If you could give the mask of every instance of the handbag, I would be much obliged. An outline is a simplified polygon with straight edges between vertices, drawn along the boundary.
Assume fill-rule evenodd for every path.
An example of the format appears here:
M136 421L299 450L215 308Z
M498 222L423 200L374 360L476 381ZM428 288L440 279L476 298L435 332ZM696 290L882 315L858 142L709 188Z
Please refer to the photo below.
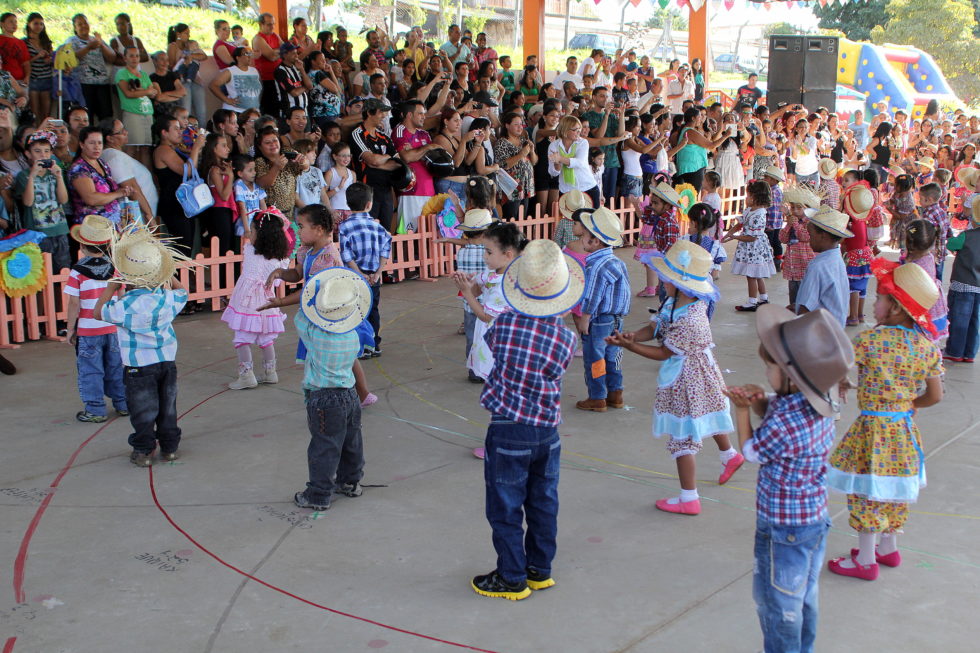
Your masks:
M184 163L183 180L176 192L176 196L187 218L193 218L214 205L214 199L210 189L205 181L199 176L195 166L189 163ZM187 172L190 168L190 176Z

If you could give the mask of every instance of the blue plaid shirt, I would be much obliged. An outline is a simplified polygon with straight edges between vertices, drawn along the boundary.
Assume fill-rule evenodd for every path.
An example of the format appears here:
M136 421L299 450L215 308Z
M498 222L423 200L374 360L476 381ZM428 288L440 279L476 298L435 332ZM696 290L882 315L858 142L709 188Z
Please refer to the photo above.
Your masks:
M381 258L390 259L391 247L391 236L378 221L365 212L356 212L339 225L339 236L341 255L344 264L354 261L362 272L371 273L378 271Z
M476 275L488 269L485 263L484 256L485 248L483 245L469 244L460 248L456 254L456 271L471 275ZM464 297L462 301L464 312L471 313L472 311Z
M493 354L494 366L487 378L481 394L481 405L492 413L522 424L545 427L555 427L561 423L560 400L562 378L572 358L577 337L563 323L560 317L533 318L516 312L507 312L497 317L484 337Z
M606 247L588 255L586 259L585 284L581 307L582 312L591 316L604 315L613 315L622 316L628 314L630 309L631 293L626 265L615 256L612 248Z
M300 338L308 350L304 364L303 389L314 390L324 388L352 388L355 382L352 366L363 348L355 330L342 334L332 333L314 326L300 309L295 315L294 322Z
M743 452L747 459L761 464L757 484L757 515L771 524L783 526L801 526L817 523L827 518L826 462L835 437L834 419L819 415L801 392L788 395L777 395L770 398L767 411L759 427L745 444Z
M784 222L783 209L783 193L780 187L777 185L771 187L771 196L772 200L771 204L766 211L766 230L777 230L782 228Z
M115 297L107 302L102 309L101 320L117 326L117 334L123 366L140 367L175 360L178 345L172 322L186 304L188 296L187 290L155 289L136 288L127 292L121 297Z

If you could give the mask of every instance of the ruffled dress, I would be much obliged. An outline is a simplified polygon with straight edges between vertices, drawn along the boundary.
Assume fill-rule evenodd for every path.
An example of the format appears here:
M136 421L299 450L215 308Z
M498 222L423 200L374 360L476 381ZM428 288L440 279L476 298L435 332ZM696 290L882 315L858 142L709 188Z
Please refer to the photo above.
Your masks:
M726 386L722 373L710 350L714 347L707 312L707 303L699 300L674 310L674 298L668 298L658 314L651 318L658 337L663 337L663 345L675 354L661 364L658 379L658 387L654 406L653 437L665 436L678 441L688 440L698 443L705 438L734 431L728 399L722 392Z
M750 242L739 241L736 248L731 269L732 274L755 278L767 278L776 274L773 258L773 253L765 231L767 217L765 208L747 208L739 220L743 226L740 235L753 236L754 240Z
M494 318L510 309L502 293L502 283L503 276L491 270L486 270L477 274L473 280L483 289L479 299L485 312ZM488 323L478 319L474 327L473 342L467 361L468 368L476 375L485 379L493 368L494 362L492 352L484 337L494 322Z
M721 187L730 190L737 190L745 184L745 180L740 155L739 147L733 139L728 139L718 152L715 158L715 170L719 175L721 179Z
M258 307L266 303L275 296L275 289L266 289L265 284L270 273L276 269L285 269L290 264L288 260L268 259L255 253L252 243L245 243L241 276L237 280L228 304L221 318L234 331L265 334L280 333L284 331L284 320L285 316L278 307L259 311Z

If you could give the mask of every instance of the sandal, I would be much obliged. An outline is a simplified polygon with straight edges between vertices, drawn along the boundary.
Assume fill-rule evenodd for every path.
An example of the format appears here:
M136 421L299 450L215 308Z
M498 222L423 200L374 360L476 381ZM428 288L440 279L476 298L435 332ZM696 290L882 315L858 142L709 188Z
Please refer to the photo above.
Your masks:
M637 297L656 297L657 293L656 289L651 287L646 287L636 294Z
M857 319L847 318L845 324L845 326L850 327L856 326L860 323Z

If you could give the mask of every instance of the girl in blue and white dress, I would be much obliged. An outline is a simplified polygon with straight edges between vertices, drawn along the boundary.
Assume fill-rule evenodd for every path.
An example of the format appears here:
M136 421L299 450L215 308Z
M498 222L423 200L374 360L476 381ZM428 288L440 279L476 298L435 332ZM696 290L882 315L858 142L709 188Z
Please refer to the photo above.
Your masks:
M771 192L767 183L762 181L753 181L748 184L746 190L746 208L738 223L728 231L722 241L738 240L731 269L732 273L747 278L748 301L744 304L736 306L736 310L754 312L760 304L769 303L765 279L776 274L772 249L765 232L767 219L767 209L771 202Z

